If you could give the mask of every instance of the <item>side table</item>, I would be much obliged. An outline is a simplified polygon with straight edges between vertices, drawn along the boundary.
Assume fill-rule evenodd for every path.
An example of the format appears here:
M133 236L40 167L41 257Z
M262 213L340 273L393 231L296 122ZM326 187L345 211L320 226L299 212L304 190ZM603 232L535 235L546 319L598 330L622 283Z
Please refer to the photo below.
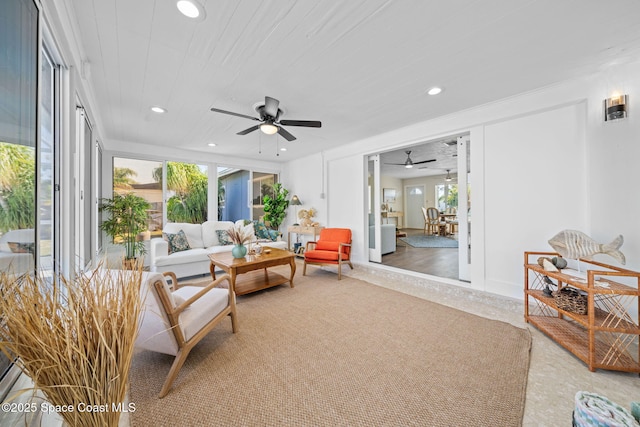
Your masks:
M298 235L311 235L314 241L315 241L320 232L324 227L320 226L302 226L298 225L298 226L293 225L288 227L287 247L289 250L293 250L291 243L291 234L294 233ZM302 256L304 255L296 254L296 256Z

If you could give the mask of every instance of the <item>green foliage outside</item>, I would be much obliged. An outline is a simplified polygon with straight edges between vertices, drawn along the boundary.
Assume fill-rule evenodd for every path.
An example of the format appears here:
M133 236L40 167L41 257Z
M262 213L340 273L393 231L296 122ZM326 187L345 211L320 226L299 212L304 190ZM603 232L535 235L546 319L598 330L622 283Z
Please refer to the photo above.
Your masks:
M217 180L218 184L218 220L221 221L222 219L225 199L226 191L223 181L220 179Z
M451 207L456 207L457 209L458 203L458 189L457 185L455 186L450 186L449 189L446 202L446 206Z
M132 189L135 182L131 177L137 176L137 172L130 168L119 167L115 167L113 173L113 182L114 190L128 190Z
M0 142L0 232L4 233L10 230L30 228L35 228L35 150L31 147L15 144Z
M208 180L207 175L200 170L197 165L188 163L172 162L167 162L167 189L175 192L175 195L168 199L166 207L167 211L167 219L172 222L201 223L207 221ZM153 174L156 181L162 183L162 168L156 168Z
M263 198L264 211L265 213L264 220L269 223L273 229L278 230L287 214L287 209L289 205L289 201L287 198L289 191L283 188L279 182L272 185L273 191L273 196L265 195Z
M117 243L125 246L125 257L128 259L136 258L138 254L145 254L144 242L136 240L139 234L147 230L147 211L151 205L143 198L132 193L122 195L114 192L113 199L102 199L100 210L110 213L110 218L103 221L100 227L111 238L113 243Z

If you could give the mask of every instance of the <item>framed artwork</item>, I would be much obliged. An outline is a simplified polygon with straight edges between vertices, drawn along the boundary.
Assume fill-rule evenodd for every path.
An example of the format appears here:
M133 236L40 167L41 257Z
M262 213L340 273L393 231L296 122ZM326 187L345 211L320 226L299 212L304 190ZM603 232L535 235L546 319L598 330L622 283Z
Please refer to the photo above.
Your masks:
M383 202L386 203L394 203L396 200L396 190L391 188L384 188L383 191Z

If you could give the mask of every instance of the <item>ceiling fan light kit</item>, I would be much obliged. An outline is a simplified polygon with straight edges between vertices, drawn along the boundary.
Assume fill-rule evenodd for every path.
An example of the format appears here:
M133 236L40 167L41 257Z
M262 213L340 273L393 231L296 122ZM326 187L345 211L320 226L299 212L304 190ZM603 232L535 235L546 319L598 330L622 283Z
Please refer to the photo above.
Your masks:
M279 107L279 101L271 97L265 96L265 100L264 104L257 104L254 108L260 117L258 118L242 114L211 107L211 111L219 113L226 114L262 122L262 123L244 130L237 133L239 135L245 135L259 129L265 134L272 135L277 133L289 141L293 141L297 138L282 127L285 126L312 127L321 128L321 121L297 120L279 120L283 112Z
M278 132L278 127L272 124L266 123L261 125L260 126L260 130L264 133L268 135L272 135Z

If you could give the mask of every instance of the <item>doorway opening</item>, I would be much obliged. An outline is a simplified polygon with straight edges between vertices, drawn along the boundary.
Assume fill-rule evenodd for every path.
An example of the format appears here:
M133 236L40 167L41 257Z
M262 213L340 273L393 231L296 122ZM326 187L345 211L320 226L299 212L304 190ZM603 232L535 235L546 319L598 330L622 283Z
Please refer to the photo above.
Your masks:
M380 203L379 212L372 213L379 221L369 220L369 235L380 239L381 256L377 260L370 257L370 261L402 269L450 279L469 281L470 259L470 170L469 133L464 133L428 141L376 155L379 159L379 171L369 168L369 188L379 192ZM429 225L428 208L434 208L435 224ZM371 186L372 176L378 172L379 186ZM394 194L393 198L385 197L385 194Z

